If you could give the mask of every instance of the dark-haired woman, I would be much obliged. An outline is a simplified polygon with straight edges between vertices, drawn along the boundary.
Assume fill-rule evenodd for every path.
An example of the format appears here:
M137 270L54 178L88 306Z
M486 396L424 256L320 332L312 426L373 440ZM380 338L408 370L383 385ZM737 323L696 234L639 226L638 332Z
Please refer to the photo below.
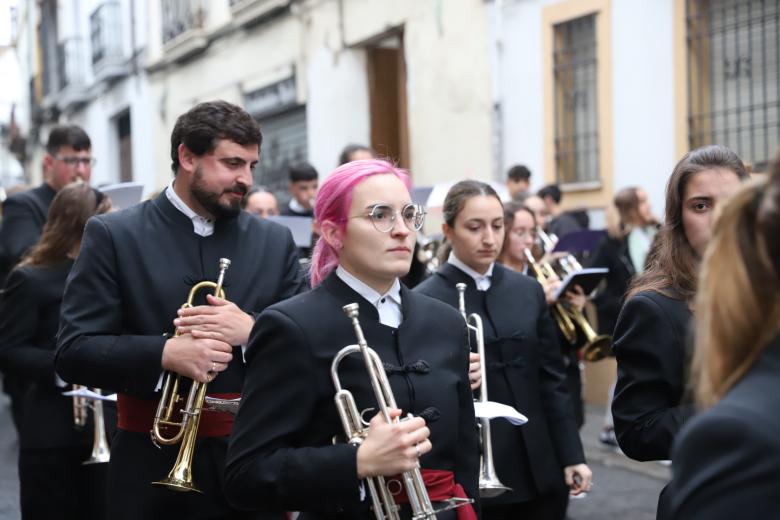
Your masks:
M399 490L399 474L420 466L432 502L439 509L454 497L478 499L478 450L469 377L469 357L463 320L454 309L405 288L398 279L409 270L416 232L421 227L424 212L410 200L408 175L381 160L352 161L336 169L320 187L314 213L322 234L314 250L311 269L312 290L266 309L257 320L246 354L248 365L242 404L235 421L228 454L225 489L229 500L239 509L300 511L304 519L332 518L373 519L365 477L386 476L393 494ZM344 443L345 433L334 403L335 388L331 376L331 363L343 347L357 343L356 333L341 307L354 303L359 305L359 321L369 347L375 350L381 359L398 407L390 412L393 417L411 412L416 418L389 425L380 414L361 353L350 354L337 367L341 385L353 394L357 408L370 423L362 443ZM478 503L439 514L438 519L476 518ZM409 504L398 494L403 519L410 518Z
M56 375L54 366L55 338L58 329L60 304L67 276L78 252L85 224L92 215L103 213L110 209L110 200L84 183L74 183L63 188L53 199L40 240L9 275L0 304L0 335L3 339L0 350L0 361L4 370L28 381L30 386L24 397L24 413L19 438L20 446L19 463L20 497L22 518L26 520L55 518L70 519L103 518L105 503L105 465L83 466L91 451L93 430L89 423L79 428L75 427L73 399L61 394L68 389Z
M533 252L535 248L537 223L534 212L525 205L512 201L504 205L505 238L498 261L507 268L532 276L536 276L529 269L526 250ZM579 429L584 423L584 408L582 398L582 386L580 370L579 350L584 344L584 339L580 333L573 343L566 339L556 323L555 331L563 354L563 362L566 376L567 388L570 394L576 422ZM547 305L551 306L556 303L555 294L562 282L556 275L540 281L543 288ZM588 300L579 285L567 292L564 297L567 303L581 312Z
M615 431L621 449L631 458L642 461L669 459L673 439L683 424L694 413L690 399L684 395L689 367L689 328L692 315L691 309L696 290L697 269L702 254L710 239L713 214L718 204L736 191L743 179L748 177L743 164L734 152L722 146L708 146L687 153L676 166L667 185L665 221L643 274L634 281L618 319L614 335L614 349L617 359L618 375L612 409Z
M492 446L498 478L512 489L495 498L483 500L483 516L488 519L561 519L565 517L569 493L576 495L590 488L591 472L586 465L565 380L560 348L541 285L530 278L496 263L504 239L504 214L501 200L488 184L476 181L462 181L453 186L445 198L443 232L452 249L445 263L436 274L414 289L458 308L457 283L467 284L465 296L466 312L480 314L484 325L487 377L490 400L511 405L528 417L530 422L518 428L502 420L492 420Z
M749 518L776 518L780 509L778 475L780 471L780 365L780 160L779 156L769 179L745 186L724 206L715 224L712 239L705 252L697 299L696 342L693 367L697 404L709 409L690 421L679 434L673 449L674 477L668 488L671 518L684 520Z

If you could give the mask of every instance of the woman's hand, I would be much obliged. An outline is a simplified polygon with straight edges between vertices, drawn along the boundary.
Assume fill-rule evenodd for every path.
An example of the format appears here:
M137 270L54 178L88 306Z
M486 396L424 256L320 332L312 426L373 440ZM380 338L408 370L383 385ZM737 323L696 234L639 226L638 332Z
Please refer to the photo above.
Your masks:
M391 476L417 468L420 456L431 450L432 446L428 439L430 432L422 418L414 417L410 419L388 424L380 411L371 419L367 435L357 452L357 472L360 479L376 476ZM399 417L402 412L398 409L390 409L391 418Z
M567 290L565 294L565 299L570 306L575 309L581 312L584 308L587 301L587 297L584 292L581 286L576 285L571 289Z
M480 371L481 363L480 358L478 353L470 352L470 356L469 361L470 361L468 374L471 390L475 390L481 386L481 369Z

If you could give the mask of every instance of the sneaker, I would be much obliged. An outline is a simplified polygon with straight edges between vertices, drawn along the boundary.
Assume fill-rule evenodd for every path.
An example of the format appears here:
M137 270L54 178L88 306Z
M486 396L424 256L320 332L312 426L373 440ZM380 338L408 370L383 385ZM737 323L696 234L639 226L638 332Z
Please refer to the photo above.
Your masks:
M619 447L614 431L614 429L610 427L605 427L599 434L599 440L602 444L614 447Z

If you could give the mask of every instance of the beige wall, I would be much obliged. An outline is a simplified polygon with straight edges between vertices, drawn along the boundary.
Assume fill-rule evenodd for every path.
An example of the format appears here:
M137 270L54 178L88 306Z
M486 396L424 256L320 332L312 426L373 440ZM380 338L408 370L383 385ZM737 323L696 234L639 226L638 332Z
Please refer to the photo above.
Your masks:
M465 177L489 178L492 171L491 142L491 101L487 45L486 8L480 0L437 2L366 0L344 0L343 5L344 20L340 22L337 0L301 3L291 13L254 28L237 30L212 42L209 48L185 63L159 67L165 56L160 40L159 12L150 13L150 54L153 105L158 107L155 154L161 169L160 187L168 183L168 140L175 118L198 101L220 98L241 104L243 93L277 81L296 71L299 103L312 103L308 112L309 158L323 174L334 168L339 148L350 141L369 142L366 76L356 69L342 68L347 57L360 67L362 46L394 29L403 28L406 65L411 171L417 185ZM225 31L232 21L224 9L217 9L206 30Z

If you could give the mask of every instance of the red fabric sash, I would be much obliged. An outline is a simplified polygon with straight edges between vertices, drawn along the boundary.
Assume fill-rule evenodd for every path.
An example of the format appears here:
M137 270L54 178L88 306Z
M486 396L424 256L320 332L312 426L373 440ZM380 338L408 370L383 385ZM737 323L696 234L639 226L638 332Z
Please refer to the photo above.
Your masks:
M150 433L158 404L158 401L144 400L127 395L119 393L117 397L118 429L140 433ZM197 438L229 436L231 432L234 418L232 414L218 412L211 410L203 410L201 416L197 434ZM234 399L241 396L237 393L215 393L208 396L225 399ZM181 420L181 415L178 410L174 414L173 420Z
M468 499L463 487L455 482L453 472L442 470L422 469L421 472L431 502L442 502L454 497L459 498ZM472 504L466 504L455 509L458 520L477 520L477 516ZM409 502L404 486L401 485L399 494L394 495L394 499L397 504L405 504ZM402 482L403 480L401 476L387 477L386 482L395 479Z

